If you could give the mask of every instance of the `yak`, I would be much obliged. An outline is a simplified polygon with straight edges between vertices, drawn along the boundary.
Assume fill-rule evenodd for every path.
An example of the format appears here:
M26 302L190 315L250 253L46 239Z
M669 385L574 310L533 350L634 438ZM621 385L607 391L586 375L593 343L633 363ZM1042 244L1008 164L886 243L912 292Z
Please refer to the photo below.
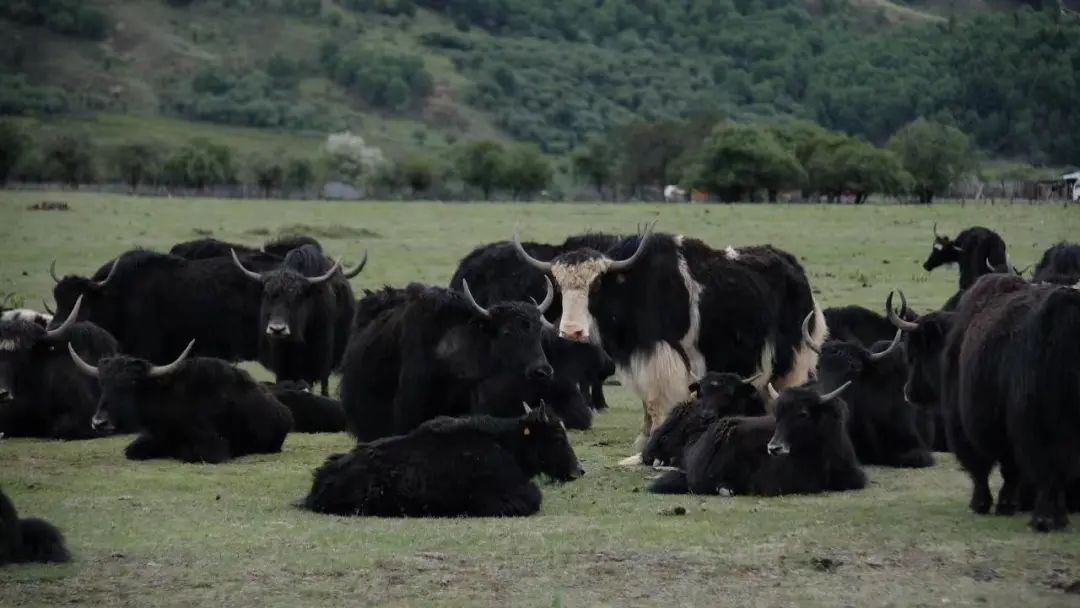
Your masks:
M896 329L887 317L865 307L854 305L826 308L823 312L827 327L829 340L846 341L869 347L878 341L890 341L894 336ZM900 318L910 320L917 318L917 314L905 306L899 314Z
M839 397L846 385L822 396L810 387L789 388L778 394L768 385L776 403L775 416L723 418L712 424L687 451L684 471L665 472L649 489L656 493L680 493L772 496L864 489L866 480L845 428L846 405Z
M472 392L470 413L513 418L519 412L522 402L536 408L543 401L568 429L587 430L592 426L593 412L577 385L562 380L556 376L531 378L516 372L496 374L481 381Z
M1062 241L1052 246L1045 251L1036 266L1032 280L1036 282L1048 282L1066 285L1074 285L1080 282L1080 244L1070 243Z
M9 293L0 299L0 321L27 321L39 325L44 328L48 327L51 323L53 318L52 314L25 308L10 308L15 302L15 295Z
M901 344L902 331L893 327L894 335L893 340L877 342L869 348L853 342L829 340L821 349L818 365L818 382L822 390L828 391L845 384L850 384L843 397L850 410L847 420L847 429L859 461L864 464L912 468L932 467L934 460L926 441L926 429L932 429L932 411L914 406L905 400L903 390L907 372Z
M247 373L220 359L189 356L195 346L194 339L174 362L158 367L147 360L127 355L106 356L97 367L84 361L72 345L68 345L69 354L77 367L89 376L101 380L102 395L92 421L95 427L108 426L118 410L131 409L135 414L142 432L124 451L130 460L174 459L186 462L216 464L246 454L280 452L283 442L293 425L291 412Z
M955 309L964 292L981 276L992 273L1021 274L1012 266L1006 251L1006 244L1000 235L989 229L977 226L966 229L960 232L955 239L938 234L936 222L933 227L934 240L931 252L923 265L924 269L929 272L942 265L957 264L959 269L958 291L945 302L943 310L950 311Z
M35 323L24 321L0 321L0 433L10 437L35 437L70 440L100 437L115 429L92 429L91 421L100 393L97 382L79 373L66 352L65 344L72 344L83 352L90 361L96 362L117 352L118 346L112 336L92 323L76 322L82 302L77 301L67 319L56 328L48 330ZM134 421L129 412L119 412L115 431L127 432L134 430Z
M513 243L520 257L555 280L563 297L559 336L576 341L598 343L614 359L621 375L643 402L644 423L636 444L641 449L654 428L660 425L675 405L687 398L687 385L710 369L758 377L755 383L761 391L767 382L783 387L802 385L816 365L816 354L803 343L799 325L808 311L814 311L815 345L823 342L826 330L823 314L814 299L804 270L793 255L768 245L715 250L699 240L678 235L654 234L651 223L641 235L624 238L602 251L587 246L564 252L549 260L537 259L523 247L515 230Z
M584 473L557 417L544 406L530 410L527 406L525 415L515 418L476 416L461 418L440 417L425 422L408 433L359 444L349 453L331 455L315 473L311 490L302 502L303 508L317 513L392 517L500 517L532 515L540 510L542 495L533 478L543 473L559 481L570 481L581 477Z
M734 374L709 372L702 379L691 384L689 388L692 398L675 406L669 416L652 434L643 450L641 459L646 465L682 467L684 451L698 439L711 424L723 417L740 416L757 416L766 414L765 403L757 389L751 382Z
M345 431L347 427L345 412L339 401L310 393L310 385L303 382L284 381L273 384L265 384L275 398L289 409L294 421L293 432L306 433L328 433Z
M44 520L36 518L20 518L13 504L4 492L0 488L0 566L13 563L64 563L70 561L71 557L66 547L63 535L56 527Z
M450 288L460 291L463 281L478 287L473 294L479 303L485 306L505 301L533 301L544 296L545 274L521 258L511 242L503 241L477 247L461 261L450 282ZM607 408L603 382L615 373L614 361L595 343L574 343L574 347L545 339L545 351L558 376L577 380L583 393L593 409L600 410ZM623 237L600 233L589 233L569 237L560 245L529 242L521 243L524 250L533 256L549 259L567 251L572 251L583 247L604 250L618 242ZM551 322L557 323L561 314L561 304L557 297L544 316Z
M442 415L462 415L468 413L476 387L486 379L507 374L539 381L554 374L541 346L542 315L553 299L552 289L539 305L508 301L485 308L476 302L465 282L462 293L442 288L413 284L403 290L376 292L371 303L360 303L358 316L374 317L352 335L342 366L341 400L349 419L350 429L361 442L407 432L424 421Z

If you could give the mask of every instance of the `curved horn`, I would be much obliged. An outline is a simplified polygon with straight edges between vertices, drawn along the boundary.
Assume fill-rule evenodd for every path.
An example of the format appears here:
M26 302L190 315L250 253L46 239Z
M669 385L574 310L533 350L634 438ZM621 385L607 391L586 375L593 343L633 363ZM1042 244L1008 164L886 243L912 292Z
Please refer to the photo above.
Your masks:
M106 278L101 281L96 282L95 285L98 288L103 288L111 281L115 274L119 264L120 258L114 259Z
M46 337L50 339L57 339L62 338L64 333L77 321L83 298L81 294L77 299L68 316L61 325L55 329L46 331Z
M759 372L752 376L745 378L740 378L741 382L748 384L752 384L761 378L764 372Z
M522 259L534 267L542 271L548 272L552 269L552 262L544 262L536 259L526 252L521 243L518 228L515 226L512 242L515 250Z
M891 343L885 350L877 353L870 353L869 357L871 361L877 361L883 359L894 351L900 343L903 331L904 330L898 328Z
M820 354L822 350L813 341L813 340L809 333L809 322L815 312L811 311L805 318L801 327L803 342L815 353Z
M55 316L55 311L51 309L47 303L43 298L42 301L43 309L49 314Z
M346 271L347 270L342 269L346 279L350 279L354 278L360 274L366 265L368 258L368 253L365 249L365 252L363 258L359 265L354 269Z
M158 378L169 374L173 372L185 361L195 345L195 341L193 338L189 343L185 349L175 361L165 366L154 366L148 371L148 376L152 378Z
M936 240L940 238L941 238L937 230L937 222L934 222L932 230L933 230L933 235L935 239Z
M490 318L490 312L478 304L470 291L467 281L463 279L462 282L463 294L470 305L479 313L486 318Z
M996 268L993 265L990 261L989 257L987 257L985 262L988 269L992 272L997 272Z
M769 395L772 400L775 400L779 398L780 394L773 385L770 380L767 384L767 388Z
M98 368L87 363L78 355L73 346L69 341L67 345L70 357L78 369L88 376L95 378L100 378L100 373Z
M906 332L918 329L918 323L911 322L900 318L892 307L892 303L894 292L891 291L886 302L886 307L888 318L893 325L899 329ZM901 290L902 306L906 309L906 299Z
M323 275L316 277L304 277L310 285L315 285L320 284L330 279L341 267L341 261L339 258L330 269L330 270Z
M235 266L243 272L249 278L256 281L262 281L262 276L260 273L252 271L243 266L234 249L230 249L231 256Z
M849 387L852 382L849 380L830 393L824 394L820 396L820 402L823 403L830 401L838 396Z
M528 414L532 412L532 409L527 402L523 401L522 402L522 403L525 413Z
M49 272L51 277L55 283L59 283L61 280L57 275L55 270L56 264L55 258L50 264L49 268Z
M612 260L609 266L609 270L624 270L633 265L645 249L650 239L656 223L656 219L645 227L646 228L640 239L638 247L632 255L624 260Z
M540 303L536 305L541 315L544 315L550 307L554 299L554 290L551 282L545 275L546 293L544 300Z

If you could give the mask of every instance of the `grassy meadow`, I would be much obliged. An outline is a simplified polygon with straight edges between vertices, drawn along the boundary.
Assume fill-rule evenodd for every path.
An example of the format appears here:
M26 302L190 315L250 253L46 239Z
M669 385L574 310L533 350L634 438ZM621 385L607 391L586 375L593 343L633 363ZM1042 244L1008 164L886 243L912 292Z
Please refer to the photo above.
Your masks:
M594 430L570 434L588 475L564 486L543 482L544 507L538 516L521 520L388 520L328 517L299 511L290 505L308 489L311 471L330 453L351 446L346 435L289 436L282 454L248 457L218 466L126 461L121 453L130 437L71 443L0 439L0 482L23 514L48 518L65 531L75 561L65 566L17 566L0 569L0 606L116 605L237 606L375 605L624 606L628 605L881 606L1077 606L1080 583L1080 530L1047 536L1028 531L1025 517L977 517L966 510L969 483L948 454L931 470L909 471L870 467L868 490L844 494L766 499L650 495L643 491L654 471L615 466L628 453L640 424L640 405L621 387L608 387L612 409L598 416ZM141 198L61 192L0 194L0 292L15 292L33 307L50 294L49 262L56 258L58 272L88 274L115 254L137 245L164 250L177 241L207 236L255 244L281 233L303 231L320 238L330 253L354 262L368 249L369 267L353 281L356 289L415 281L446 284L459 260L477 244L508 238L517 224L527 240L556 240L585 229L626 232L657 218L659 230L696 236L716 247L770 242L800 256L822 305L862 304L879 310L891 287L902 287L917 310L939 306L955 290L956 270L922 271L935 221L944 234L977 224L998 230L1009 244L1014 265L1032 265L1048 245L1080 234L1080 209L1057 205L794 206L353 203ZM69 212L30 211L26 207L41 200L67 201Z

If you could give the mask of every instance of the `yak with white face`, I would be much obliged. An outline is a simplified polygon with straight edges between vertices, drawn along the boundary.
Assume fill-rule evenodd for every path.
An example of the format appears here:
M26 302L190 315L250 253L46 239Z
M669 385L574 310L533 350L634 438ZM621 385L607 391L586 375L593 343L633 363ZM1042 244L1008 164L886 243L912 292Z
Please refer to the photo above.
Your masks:
M521 258L554 277L563 298L559 334L566 339L598 343L615 361L622 377L643 401L645 417L639 447L675 404L688 398L687 386L710 370L755 377L759 391L770 381L777 387L798 386L806 381L818 358L812 347L819 347L827 332L822 314L813 298L805 273L795 257L769 245L715 250L701 241L668 234L653 234L651 225L643 234L622 238L604 252L586 248L565 252L546 262L528 255L516 233L513 238ZM813 312L810 344L803 343L801 325L808 312Z

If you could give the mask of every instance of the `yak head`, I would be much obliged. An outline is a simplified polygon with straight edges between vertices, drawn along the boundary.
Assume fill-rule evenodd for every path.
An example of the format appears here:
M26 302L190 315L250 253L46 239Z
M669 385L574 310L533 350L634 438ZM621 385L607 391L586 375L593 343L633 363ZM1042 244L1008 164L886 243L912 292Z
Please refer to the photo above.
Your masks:
M931 253L922 266L927 271L931 271L936 268L943 265L958 263L963 249L957 242L944 235L939 235L936 228L936 222L933 227L933 232L934 238Z
M78 369L85 374L98 380L101 387L101 394L97 409L92 419L92 427L97 430L105 430L113 428L116 420L126 417L126 412L134 412L136 395L141 388L177 373L185 363L195 344L193 339L176 360L168 365L158 366L144 359L125 355L116 355L102 359L96 367L83 360L69 342L68 346L69 354Z
M520 419L520 427L523 439L525 458L534 470L560 481L571 481L579 478L585 474L570 443L564 426L556 414L542 401L540 407L533 408L524 403L525 413Z
M539 304L516 302L501 302L486 308L479 305L471 293L467 281L462 281L462 293L453 295L472 312L468 322L454 326L444 333L436 347L436 356L458 377L477 380L498 375L523 375L525 379L532 381L546 380L554 374L542 346L542 330L548 324L543 315L553 300L553 288L548 280L546 298Z
M758 377L744 378L736 374L716 372L709 372L699 380L692 383L688 387L691 395L695 395L701 406L710 411L717 417L734 416L749 416L764 415L765 405L757 388L754 383Z
M954 312L933 312L911 320L902 319L892 308L892 296L891 292L886 302L889 320L904 333L903 345L907 370L907 376L904 387L904 395L906 400L913 405L927 407L936 407L941 393L941 378L942 360L947 334L951 328ZM906 299L900 291L902 306L906 308Z
M117 258L101 268L91 277L68 275L61 278L56 274L55 259L50 265L49 272L55 283L53 293L56 309L53 313L53 326L57 319L65 319L69 318L77 300L81 302L80 312L83 318L104 321L103 316L116 312L101 300L113 280L121 258ZM114 327L115 323L99 322L104 327Z
M802 454L819 453L831 446L846 440L845 424L847 413L846 404L838 397L851 383L847 382L829 393L821 394L808 387L789 388L778 394L768 385L770 393L774 393L775 404L775 431L766 448L770 456L785 456L791 454Z
M818 362L817 377L824 387L834 387L850 380L858 384L862 381L868 381L876 385L883 379L898 371L902 367L901 343L903 332L898 328L891 342L881 341L867 348L858 343L846 341L829 341L822 347Z
M32 373L44 363L42 359L67 340L69 330L78 318L82 302L82 297L76 299L69 314L59 326L53 329L46 329L36 323L24 320L10 320L0 321L0 403L15 400L19 376L25 373Z
M625 278L621 274L633 267L647 249L655 222L650 224L638 239L633 253L623 259L614 259L607 254L590 248L583 248L563 253L549 261L537 260L527 253L521 243L519 235L515 229L513 244L519 256L532 266L554 277L562 296L562 314L558 330L561 337L574 341L599 343L599 338L596 334L596 322L590 311L590 299L596 295L605 276L615 276L617 281Z
M288 252L281 266L274 270L262 273L246 269L234 250L230 252L235 266L249 278L262 285L259 328L269 339L301 342L305 341L305 328L315 315L326 313L319 309L319 303L328 293L328 282L341 268L340 261L334 263L328 271L324 271L326 260L318 246L307 244ZM366 253L359 267L343 275L348 279L357 276L366 264L367 258Z

